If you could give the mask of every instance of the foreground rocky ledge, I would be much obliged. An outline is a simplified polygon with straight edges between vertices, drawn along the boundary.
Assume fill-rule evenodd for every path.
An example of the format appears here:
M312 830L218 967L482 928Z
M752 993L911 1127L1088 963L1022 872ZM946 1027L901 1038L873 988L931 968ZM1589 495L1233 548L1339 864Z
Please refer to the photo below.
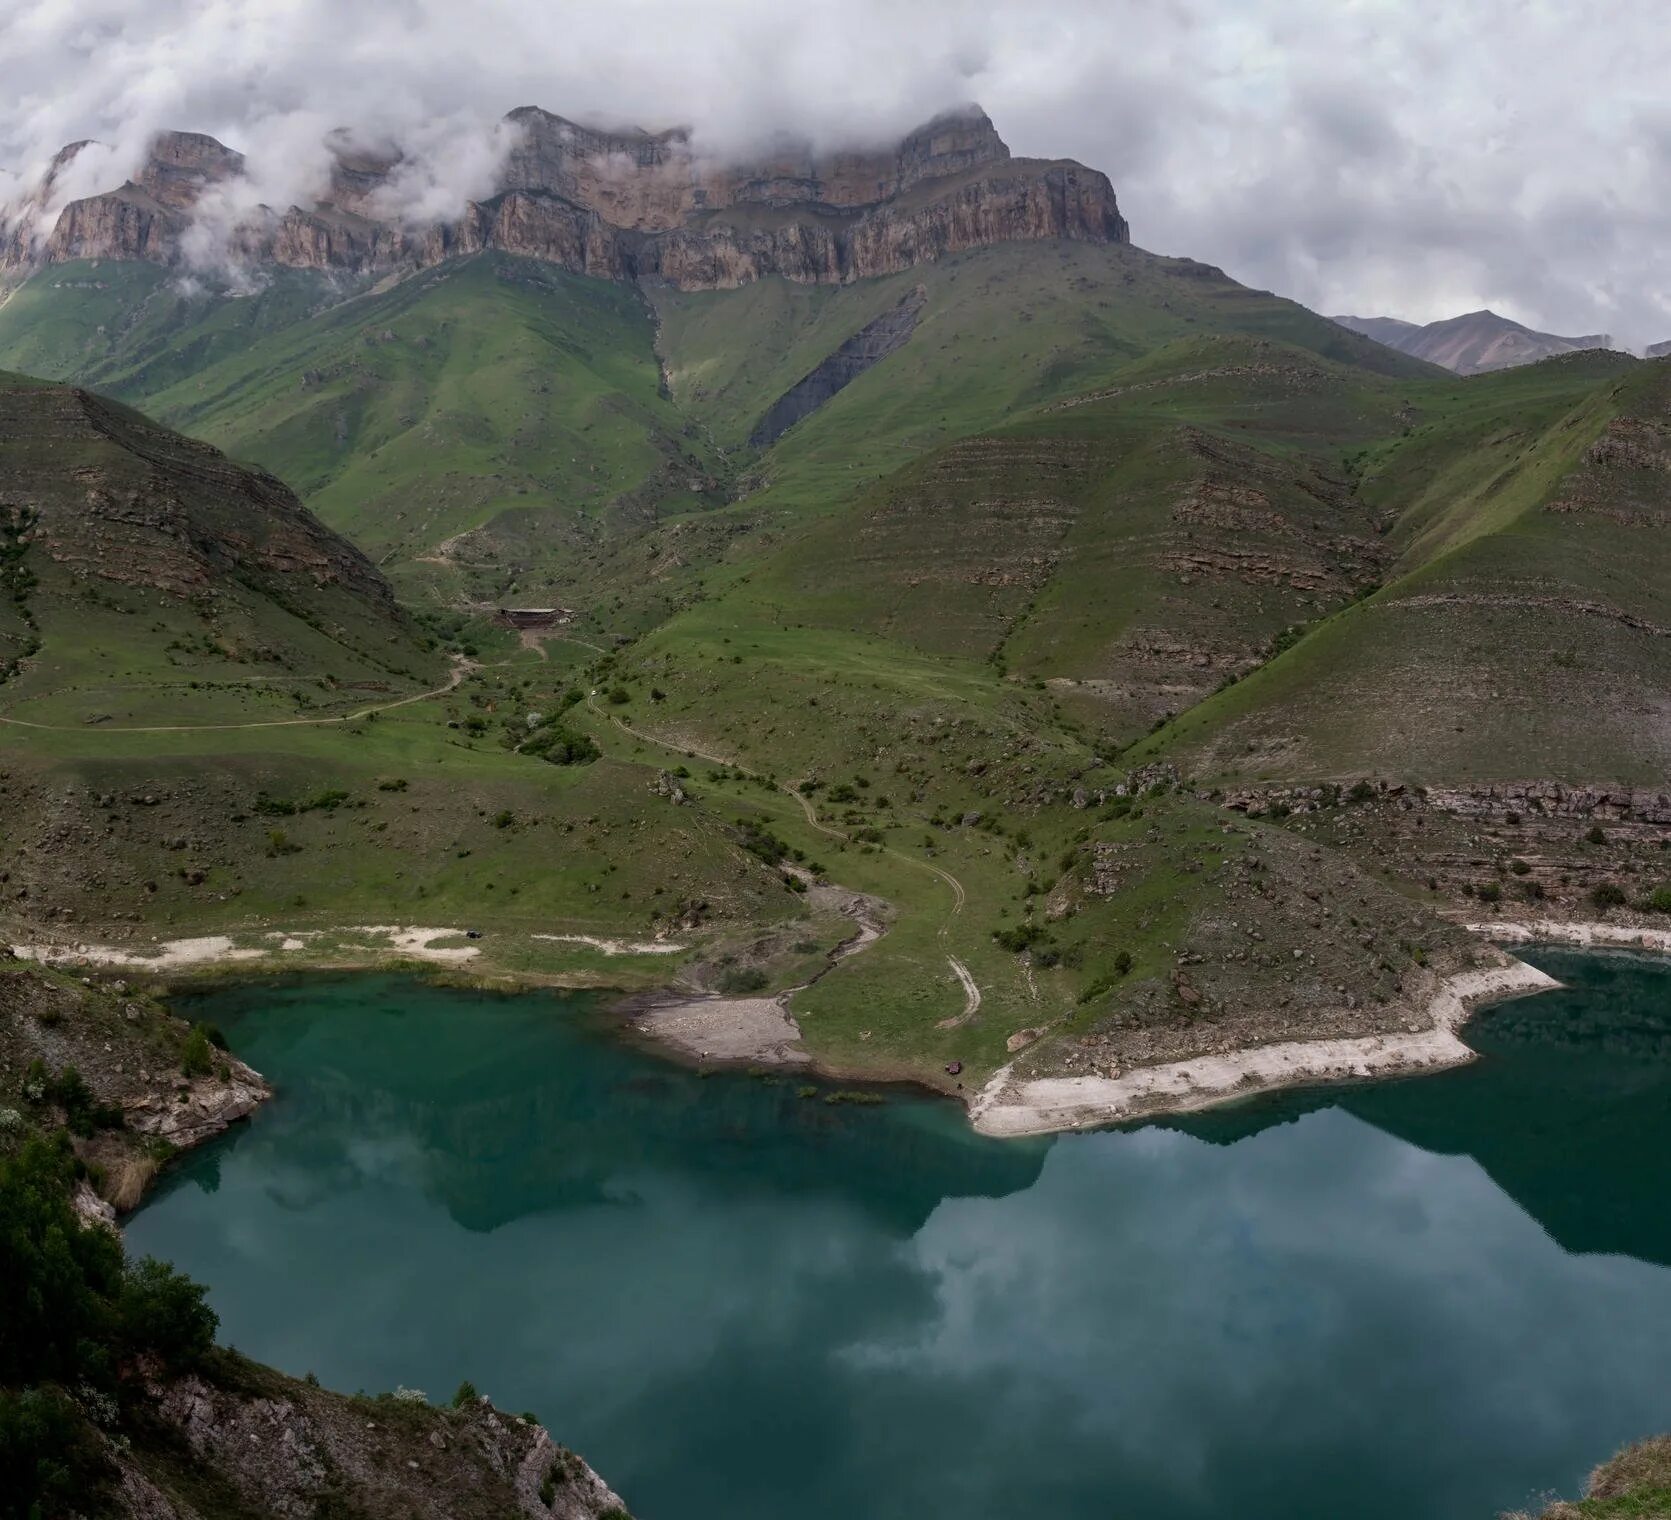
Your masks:
M556 1444L539 1423L499 1412L486 1398L464 1397L455 1408L440 1409L405 1391L375 1399L329 1392L228 1353L219 1353L205 1375L187 1375L152 1387L154 1419L186 1447L194 1470L189 1498L173 1480L175 1465L142 1441L115 1453L117 1513L135 1520L214 1520L221 1515L332 1516L348 1513L454 1520L458 1517L527 1517L531 1520L627 1520L624 1504L580 1456Z

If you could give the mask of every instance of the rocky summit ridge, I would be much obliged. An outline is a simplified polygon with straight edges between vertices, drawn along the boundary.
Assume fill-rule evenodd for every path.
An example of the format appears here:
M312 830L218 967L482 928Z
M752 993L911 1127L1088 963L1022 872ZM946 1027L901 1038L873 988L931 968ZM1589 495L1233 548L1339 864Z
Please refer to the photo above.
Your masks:
M749 160L720 160L698 152L688 131L596 130L529 105L508 113L510 140L492 195L468 203L458 218L414 227L400 214L396 181L404 159L398 150L370 151L333 139L330 181L309 204L244 211L219 233L216 256L247 264L386 275L489 249L536 258L578 273L625 281L657 280L681 289L733 288L772 274L803 283L838 283L898 271L991 243L1060 238L1102 243L1126 243L1130 234L1107 176L1071 161L1015 158L978 106L942 114L888 147L824 152L786 141ZM35 193L7 209L0 247L0 275L74 259L126 259L170 265L203 262L202 239L191 239L206 194L245 175L243 155L202 134L164 131L153 140L144 163L125 184L68 203L52 218L53 180L86 144L63 148Z

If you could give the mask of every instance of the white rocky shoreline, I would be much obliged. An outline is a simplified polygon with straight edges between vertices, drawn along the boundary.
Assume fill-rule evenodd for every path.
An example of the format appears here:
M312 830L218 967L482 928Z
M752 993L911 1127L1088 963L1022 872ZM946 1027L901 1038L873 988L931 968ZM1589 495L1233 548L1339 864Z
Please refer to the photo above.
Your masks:
M1013 1062L997 1070L968 1101L968 1117L976 1132L993 1137L1021 1137L1112 1125L1165 1114L1194 1111L1278 1089L1430 1073L1468 1063L1477 1056L1459 1032L1475 1008L1554 989L1558 980L1499 950L1497 964L1470 968L1442 980L1428 1002L1429 1028L1352 1037L1281 1041L1131 1069L1119 1075L1022 1075ZM646 998L631 1018L634 1028L689 1058L793 1066L817 1075L820 1062L799 1045L800 1030L787 1009L787 994L754 999L670 992ZM1671 931L1608 923L1547 920L1468 922L1460 926L1482 938L1513 945L1543 944L1671 955ZM14 954L51 964L123 965L175 969L265 958L268 952L236 949L228 937L168 942L147 955L96 945L18 945ZM457 963L476 954L473 946L436 949L429 942L463 935L454 929L401 930L381 927L348 932L386 934L405 957ZM861 918L859 932L837 949L836 959L866 947L884 927ZM261 1094L239 1092L243 1114L259 1104ZM287 950L301 947L291 938L270 934ZM203 1139L226 1125L203 1125Z
M1163 1113L1185 1112L1276 1089L1429 1072L1464 1064L1476 1054L1456 1033L1474 1007L1559 987L1557 980L1524 963L1513 961L1504 966L1464 971L1444 980L1429 1003L1433 1027L1414 1033L1390 1033L1351 1038L1286 1041L1134 1069L1119 1076L1077 1076L1015 1077L1012 1065L999 1069L970 1104L970 1119L977 1132L993 1136L1024 1136L1120 1123Z
M1105 1126L1162 1114L1192 1111L1283 1088L1429 1073L1469 1063L1478 1054L1460 1038L1460 1030L1476 1008L1557 988L1562 984L1537 968L1504 954L1500 965L1462 971L1444 979L1428 1004L1432 1025L1425 1030L1350 1038L1287 1041L1134 1069L1118 1076L1017 1076L1012 1063L998 1070L969 1104L970 1121L979 1133L997 1137L1015 1137ZM1469 923L1461 926L1485 938L1516 945L1542 944L1671 954L1671 932L1607 923L1542 920Z

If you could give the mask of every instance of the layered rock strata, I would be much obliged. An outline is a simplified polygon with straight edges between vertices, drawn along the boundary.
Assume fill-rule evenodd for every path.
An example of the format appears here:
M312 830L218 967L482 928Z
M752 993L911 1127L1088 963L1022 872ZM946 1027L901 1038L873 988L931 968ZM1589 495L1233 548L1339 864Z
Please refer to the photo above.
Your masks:
M532 106L507 116L512 141L493 192L451 221L411 227L399 207L400 154L333 141L330 180L309 204L247 211L227 232L193 239L206 192L235 182L244 172L243 156L200 133L160 133L139 170L125 184L53 209L53 183L86 143L66 147L35 194L7 211L0 272L77 259L138 260L167 265L214 261L381 274L492 248L538 259L581 273L617 280L660 280L681 289L731 288L774 274L802 283L835 283L895 272L993 242L1062 238L1103 243L1128 242L1128 230L1107 177L1076 163L1013 158L986 115L974 107L939 117L887 149L821 153L788 144L753 162L723 162L698 153L687 132L594 131Z

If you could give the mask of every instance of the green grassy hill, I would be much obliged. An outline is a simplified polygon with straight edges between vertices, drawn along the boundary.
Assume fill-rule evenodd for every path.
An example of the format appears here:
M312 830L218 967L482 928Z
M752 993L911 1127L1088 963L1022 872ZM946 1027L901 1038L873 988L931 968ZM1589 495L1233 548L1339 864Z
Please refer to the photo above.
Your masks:
M654 289L669 383L674 397L734 458L771 404L829 353L920 284L927 298L910 342L858 378L746 466L756 515L781 510L798 517L839 507L879 478L951 441L989 430L1054 402L1073 400L1109 386L1145 357L1206 335L1241 335L1285 343L1369 377L1418 378L1442 373L1343 330L1290 301L1242 287L1207 265L1156 256L1130 246L997 245L894 277L839 287L801 287L771 280L732 291L694 294Z
M363 555L312 517L277 479L237 467L213 449L158 427L126 408L79 390L0 376L0 571L6 594L0 620L0 703L11 722L102 724L114 721L230 721L363 705L376 693L397 697L440 684L446 664Z
M1426 401L1434 420L1362 456L1361 497L1393 514L1392 541L1400 553L1380 593L1326 621L1252 677L1182 716L1136 757L1171 756L1199 775L1241 780L1387 777L1429 783L1551 778L1652 784L1671 770L1671 728L1663 705L1671 628L1671 567L1665 535L1671 444L1664 421L1671 398L1671 367L1579 355L1439 390Z
M459 261L379 290L330 293L299 279L241 304L155 290L111 351L110 384L288 477L421 603L560 602L578 616L549 640L432 621L429 687L444 653L470 654L453 687L396 707L423 679L352 707L335 647L299 649L277 675L310 674L315 707L180 663L212 657L176 632L118 702L89 684L135 613L81 607L84 671L34 657L1 700L57 726L19 732L3 835L31 915L92 930L137 916L149 933L225 932L252 950L290 935L333 964L365 953L345 925L488 923L473 972L646 984L798 986L852 927L784 864L887 903L887 934L794 995L808 1044L833 1068L973 1081L1025 1048L1030 1071L1096 1069L1299 1028L1360 1033L1409 1023L1433 967L1464 953L1434 913L1447 891L1378 856L1365 809L1341 809L1310 835L1227 815L1207 799L1222 784L1379 776L1450 783L1500 776L1631 780L1664 773L1665 578L1657 544L1667 446L1663 368L1589 355L1464 382L1196 264L1075 244L990 248L891 279L825 288L770 281L724 293L637 292L498 256ZM747 440L777 399L921 285L911 336L760 451ZM1337 959L1352 1002L1291 1004L1293 962L1331 932L1314 884L1324 878L1376 951ZM35 278L0 315L0 352L27 339L44 362L83 363L98 343ZM1175 795L1160 760L1199 782L1199 795ZM92 885L75 850L106 841ZM639 946L626 954L578 944L576 934Z
M955 442L890 476L847 509L824 514L785 549L763 561L725 602L773 622L876 633L914 648L988 662L996 673L1047 681L1122 744L1257 663L1282 630L1334 610L1380 578L1386 557L1373 512L1349 490L1337 444L1391 427L1400 403L1392 387L1284 344L1233 338L1187 340L1136 362L1083 404L1048 404L1029 420Z
M324 277L283 271L257 296L183 296L163 272L149 266L65 264L39 273L0 307L0 361L101 387L240 459L279 472L319 516L400 576L414 595L445 601L547 601L557 585L569 596L594 540L641 531L664 515L698 509L719 498L712 451L661 393L651 315L631 287L569 275L527 260L484 254L369 291L330 284Z
M506 255L466 258L372 291L294 270L237 299L186 287L149 265L66 263L38 273L0 306L0 364L95 385L286 479L325 521L354 538L414 596L445 601L556 600L594 614L592 627L646 628L692 594L700 570L753 554L761 538L841 504L907 460L1051 402L1091 392L1143 355L1202 333L1235 332L1287 342L1370 375L1419 376L1432 371L1282 299L1241 287L1210 267L1123 247L1067 243L987 248L896 277L830 288L767 280L735 291L687 293L584 279ZM761 454L746 446L749 433L777 396L920 283L927 294L923 317L910 341ZM708 511L735 495L747 500L709 522Z

